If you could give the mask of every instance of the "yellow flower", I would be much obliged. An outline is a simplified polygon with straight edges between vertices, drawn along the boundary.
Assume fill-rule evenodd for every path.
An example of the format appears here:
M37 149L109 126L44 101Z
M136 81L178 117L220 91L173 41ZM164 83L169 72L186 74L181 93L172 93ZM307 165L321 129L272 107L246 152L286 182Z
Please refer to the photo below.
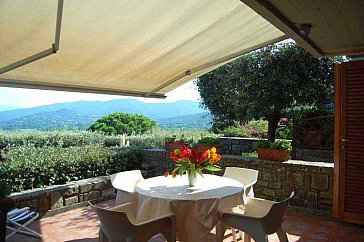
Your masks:
M181 155L181 150L179 149L175 149L174 152L174 154L179 155Z

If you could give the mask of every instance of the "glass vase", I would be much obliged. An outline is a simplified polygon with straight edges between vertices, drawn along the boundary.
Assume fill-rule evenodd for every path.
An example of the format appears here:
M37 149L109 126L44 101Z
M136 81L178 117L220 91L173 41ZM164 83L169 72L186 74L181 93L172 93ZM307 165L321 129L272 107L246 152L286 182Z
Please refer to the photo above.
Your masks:
M189 187L192 187L196 184L197 180L197 173L187 172L188 181L189 185Z

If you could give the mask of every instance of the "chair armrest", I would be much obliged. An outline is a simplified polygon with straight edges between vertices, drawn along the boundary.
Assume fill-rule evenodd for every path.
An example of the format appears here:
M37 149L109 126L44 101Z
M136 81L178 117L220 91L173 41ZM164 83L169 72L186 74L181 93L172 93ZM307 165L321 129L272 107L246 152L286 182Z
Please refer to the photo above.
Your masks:
M128 218L130 222L134 224L136 222L135 213L135 208L133 203L132 202L128 202L111 208L108 210L119 212L124 212Z
M243 224L253 224L253 222L260 221L261 218L248 215L240 213L236 213L232 211L226 211L222 212L219 212L219 216L221 221L228 226L231 226L235 228L240 228L240 225Z
M246 202L245 207L245 215L247 215L253 217L261 218L268 214L273 204L277 203L276 202L262 199L258 198L251 197L247 197L245 201Z
M108 210L120 212L124 212L130 209L130 208L134 208L134 206L132 202L128 202L126 203L112 207L108 209Z

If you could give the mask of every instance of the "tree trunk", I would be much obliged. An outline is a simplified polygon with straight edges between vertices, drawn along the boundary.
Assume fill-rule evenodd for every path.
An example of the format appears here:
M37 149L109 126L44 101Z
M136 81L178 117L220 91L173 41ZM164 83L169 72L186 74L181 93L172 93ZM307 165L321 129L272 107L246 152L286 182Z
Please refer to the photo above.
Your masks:
M275 141L275 136L276 130L278 126L279 120L280 122L280 117L281 115L280 110L274 110L271 114L268 119L268 140L273 141L271 142Z

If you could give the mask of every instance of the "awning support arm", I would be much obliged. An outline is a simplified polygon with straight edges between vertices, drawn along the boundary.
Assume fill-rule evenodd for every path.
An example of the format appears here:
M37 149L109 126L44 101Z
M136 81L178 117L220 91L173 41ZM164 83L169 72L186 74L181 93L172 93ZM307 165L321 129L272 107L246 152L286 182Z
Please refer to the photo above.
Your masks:
M48 56L54 54L59 50L60 36L61 27L63 10L63 6L64 0L58 0L57 15L56 25L55 38L55 42L53 43L51 48L45 50L25 58L14 63L8 65L4 67L0 68L0 75L4 73L8 72L12 70L28 64Z
M287 36L282 36L277 38L263 43L244 50L242 51L225 56L218 59L193 68L189 69L157 87L145 95L145 97L147 97L154 94L164 88L172 84L186 76L202 71L209 68L234 59L245 54L263 47L268 45L274 43L281 41L287 38Z
M277 9L270 1L264 0L239 0L243 3L252 9L262 17L264 18L273 25L292 38L314 56L319 58L325 54L309 37L302 33L300 31L297 26Z

